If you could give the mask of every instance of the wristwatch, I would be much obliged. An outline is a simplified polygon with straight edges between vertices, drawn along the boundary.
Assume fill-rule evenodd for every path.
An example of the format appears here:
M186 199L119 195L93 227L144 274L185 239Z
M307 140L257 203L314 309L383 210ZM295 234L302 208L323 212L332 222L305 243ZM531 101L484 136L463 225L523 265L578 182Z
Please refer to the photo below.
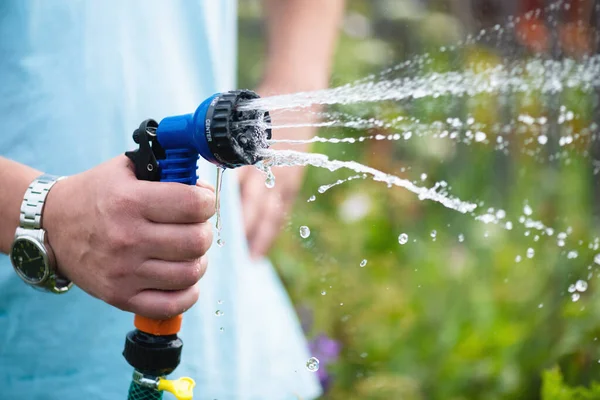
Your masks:
M56 263L52 252L48 251L49 247L46 238L46 232L42 227L42 217L46 196L55 183L64 178L45 174L34 180L29 186L25 194L20 211L20 225L17 229L9 257L16 272L21 279L34 288L58 294L65 293L72 287L72 282L58 275L56 271Z

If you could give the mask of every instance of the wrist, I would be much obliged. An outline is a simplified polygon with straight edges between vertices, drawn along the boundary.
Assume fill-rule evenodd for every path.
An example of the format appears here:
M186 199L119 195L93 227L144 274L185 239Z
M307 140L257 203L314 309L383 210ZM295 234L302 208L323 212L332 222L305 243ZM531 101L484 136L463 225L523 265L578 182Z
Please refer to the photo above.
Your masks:
M60 181L56 182L52 189L48 194L44 209L42 224L43 228L46 232L46 244L50 259L53 261L57 272L64 276L65 275L55 251L56 247L55 245L59 228L61 225L61 221L65 220L63 204L63 192L65 188L65 180L61 179Z
M0 170L0 187L7 188L6 195L3 194L0 200L0 252L8 254L11 248L16 229L19 225L20 209L23 199L29 185L41 172L9 160L0 160L9 164L3 167L4 171L9 171L12 173L4 175Z

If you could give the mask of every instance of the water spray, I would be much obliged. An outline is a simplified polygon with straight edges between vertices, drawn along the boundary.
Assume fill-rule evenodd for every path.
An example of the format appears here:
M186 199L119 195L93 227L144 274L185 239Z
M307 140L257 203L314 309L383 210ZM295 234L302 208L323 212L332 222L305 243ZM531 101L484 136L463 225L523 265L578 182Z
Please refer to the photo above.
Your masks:
M179 183L193 185L197 182L197 162L200 156L220 168L233 168L255 164L262 159L260 152L268 148L268 141L271 137L270 120L269 112L256 109L241 109L241 105L260 97L249 89L215 94L202 102L193 114L166 117L159 123L152 119L144 120L132 135L139 148L126 154L134 164L136 177L141 180ZM127 334L123 356L134 369L128 400L161 400L164 391L170 391L179 400L192 399L195 382L189 377L173 380L166 379L179 365L183 344L177 334L181 328L182 314L166 320L155 320L138 315L134 319L135 329Z

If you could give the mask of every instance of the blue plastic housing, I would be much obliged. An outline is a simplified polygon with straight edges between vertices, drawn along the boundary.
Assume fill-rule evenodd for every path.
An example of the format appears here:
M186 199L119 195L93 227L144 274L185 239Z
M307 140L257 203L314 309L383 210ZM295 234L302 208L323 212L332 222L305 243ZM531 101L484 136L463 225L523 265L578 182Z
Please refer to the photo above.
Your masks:
M213 102L217 102L219 94L215 94L201 103L194 113L177 116L167 117L160 122L156 132L158 141L166 153L166 158L158 161L160 172L160 181L167 182L176 182L195 185L197 181L197 162L199 156L212 163L219 165L209 147L207 137L206 115Z

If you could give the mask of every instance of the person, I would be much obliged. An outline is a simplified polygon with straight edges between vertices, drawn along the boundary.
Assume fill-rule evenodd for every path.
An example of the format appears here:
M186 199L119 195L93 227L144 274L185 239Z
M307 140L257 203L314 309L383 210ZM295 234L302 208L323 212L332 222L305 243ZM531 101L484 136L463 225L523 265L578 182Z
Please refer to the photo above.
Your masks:
M301 181L302 170L285 168L275 170L277 185L267 190L263 175L251 167L225 172L222 194L223 247L212 246L215 166L202 161L198 162L200 180L196 188L176 183L136 181L131 164L122 153L132 148L131 133L142 120L192 112L202 100L217 92L235 89L236 43L236 2L232 0L170 0L36 1L4 0L1 5L0 42L0 252L8 254L12 247L24 197L42 174L65 176L47 191L40 224L45 231L48 256L55 260L57 275L75 285L66 293L58 295L33 290L19 278L7 256L0 257L0 383L4 399L124 399L133 370L121 356L126 333L133 328L132 313L160 319L186 311L180 335L185 343L181 363L173 375L195 378L197 399L260 399L315 398L321 393L315 376L304 367L309 356L302 333L288 298L271 265L264 258L280 228ZM326 88L338 25L343 13L343 0L265 0L268 45L264 76L257 91L263 95ZM307 137L314 132L308 128L274 132L275 137ZM21 262L32 262L23 252Z

